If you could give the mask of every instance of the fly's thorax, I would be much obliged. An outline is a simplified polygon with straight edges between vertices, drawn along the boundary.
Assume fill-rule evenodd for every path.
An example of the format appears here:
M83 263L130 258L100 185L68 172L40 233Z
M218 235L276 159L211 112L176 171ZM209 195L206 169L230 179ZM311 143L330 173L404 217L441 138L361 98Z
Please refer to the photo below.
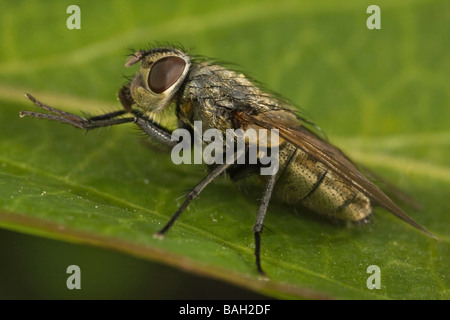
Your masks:
M342 220L351 221L359 221L364 219L372 213L372 207L369 198L359 191L353 186L345 181L341 177L331 173L324 165L316 160L306 153L290 144L286 142L280 146L280 168L275 192L284 201L291 204L300 204L318 213Z
M266 117L273 117L275 113L271 108L278 105L279 101L267 94L262 92L260 88L254 84L241 73L227 69L221 66L207 62L193 62L186 78L183 91L178 97L177 110L177 116L185 126L192 127L195 121L201 121L203 128L203 132L210 129L217 129L222 131L225 136L226 130L243 130L245 133L248 129L257 131L257 139L246 138L246 142L255 143L259 142L259 130L269 131L266 135L268 142L262 142L269 147L271 146L271 136L270 131L256 125L241 121L240 114L246 114L257 115L264 112ZM277 139L276 145L280 144Z
M185 81L184 92L180 95L179 104L179 116L187 122L200 121L204 123L206 128L240 129L240 125L234 122L236 112L258 112L262 105L257 103L263 94L260 89L256 86L241 73L227 69L221 66L207 62L193 62Z
M165 109L178 93L190 69L191 63L189 56L181 50L169 48L160 48L147 52L141 51L132 56L126 65L129 66L141 60L140 67L130 84L130 93L136 105L141 111L151 113L158 113Z

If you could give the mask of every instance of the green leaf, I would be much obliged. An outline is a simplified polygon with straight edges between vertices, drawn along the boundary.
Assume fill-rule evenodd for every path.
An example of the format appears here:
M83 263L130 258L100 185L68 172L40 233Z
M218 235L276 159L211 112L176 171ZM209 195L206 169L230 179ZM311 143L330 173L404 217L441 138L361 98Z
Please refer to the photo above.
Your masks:
M448 31L450 23L443 14L450 9L447 1L380 1L382 30L368 30L366 9L372 3L363 1L301 3L293 1L229 1L225 3L197 1L163 2L128 2L78 1L81 11L81 30L67 30L66 25L68 3L27 2L20 4L6 3L0 15L2 34L0 48L0 127L0 227L63 241L85 243L172 265L187 271L223 280L275 298L400 299L449 299L449 236L450 136ZM440 239L436 241L380 209L375 210L373 222L370 226L341 228L298 209L271 202L262 241L262 263L270 279L259 279L254 262L252 229L259 200L223 177L203 191L199 199L190 205L162 241L151 236L164 225L182 202L184 194L205 176L205 167L198 165L175 166L169 155L148 147L140 133L131 124L84 133L68 126L48 121L19 117L19 110L35 108L22 96L27 91L50 105L69 111L98 114L120 108L115 92L126 82L122 75L132 75L136 68L127 69L123 67L129 47L140 48L158 40L184 44L195 53L237 63L246 71L299 105L323 128L330 140L348 153L351 157L385 176L422 204L423 210L404 209L416 220ZM369 265L377 265L381 272L381 289L368 290L367 283Z

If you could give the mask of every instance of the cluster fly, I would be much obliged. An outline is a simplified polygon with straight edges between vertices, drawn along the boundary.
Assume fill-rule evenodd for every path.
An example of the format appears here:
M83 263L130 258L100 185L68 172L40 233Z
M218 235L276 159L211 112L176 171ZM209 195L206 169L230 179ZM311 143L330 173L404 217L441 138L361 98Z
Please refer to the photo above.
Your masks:
M86 130L126 123L135 123L150 139L172 148L177 144L172 138L173 132L156 121L154 115L160 113L170 105L174 106L179 127L193 133L194 122L201 121L202 130L217 129L225 136L227 129L256 129L277 130L278 136L277 142L265 141L268 149L278 148L278 171L270 175L261 175L259 169L265 165L259 161L251 165L236 163L236 153L231 161L208 165L209 173L188 193L184 202L163 228L154 234L161 237L167 232L192 200L196 198L206 186L221 174L226 173L234 180L256 174L263 190L261 201L253 228L257 271L263 274L260 258L261 238L265 216L273 193L292 206L302 206L314 212L339 220L355 222L366 222L371 214L374 206L382 207L419 230L433 236L398 207L383 191L367 178L345 154L316 133L308 120L300 116L293 106L286 100L263 89L252 80L240 73L226 68L207 58L189 56L183 49L172 47L159 47L148 50L141 50L130 56L126 63L127 67L140 62L140 68L132 79L117 94L124 109L97 116L85 118L54 108L39 101L29 94L25 96L48 113L25 111L20 112L21 117L27 116L58 121ZM255 141L246 141L247 146L252 143L259 143Z

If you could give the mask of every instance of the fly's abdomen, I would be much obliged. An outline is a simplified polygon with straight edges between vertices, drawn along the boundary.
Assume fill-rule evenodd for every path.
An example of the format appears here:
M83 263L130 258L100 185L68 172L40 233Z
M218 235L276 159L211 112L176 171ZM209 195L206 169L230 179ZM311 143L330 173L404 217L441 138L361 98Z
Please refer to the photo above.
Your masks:
M276 193L284 201L291 204L300 204L320 214L343 220L358 221L364 219L372 213L372 207L368 197L338 176L334 174L323 165L301 150L288 143L283 143L280 147L280 168L278 173Z

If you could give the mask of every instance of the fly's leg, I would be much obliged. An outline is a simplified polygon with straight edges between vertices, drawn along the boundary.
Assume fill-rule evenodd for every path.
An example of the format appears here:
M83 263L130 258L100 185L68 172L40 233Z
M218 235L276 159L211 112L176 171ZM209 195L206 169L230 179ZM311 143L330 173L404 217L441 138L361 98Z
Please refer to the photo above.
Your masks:
M218 176L223 173L226 169L232 165L232 163L224 163L217 167L212 171L203 179L187 194L187 198L171 218L167 224L158 232L154 235L160 239L170 228L181 214L188 206L191 201L197 198L203 189Z
M172 132L158 124L137 110L130 109L130 101L122 97L121 101L124 100L127 105L125 110L117 111L93 117L87 119L52 107L41 102L27 93L26 97L39 107L50 113L41 113L29 111L20 111L20 117L30 116L43 119L47 119L69 124L75 127L88 130L90 129L130 122L134 122L151 138L170 147L176 145L177 141L171 141ZM197 198L201 191L212 181L234 163L236 157L235 153L232 163L226 163L219 166L212 171L197 185L189 192L185 201L169 221L164 228L159 231L157 235L161 236L170 229L172 225L193 199ZM132 113L134 117L117 118L127 113ZM121 93L126 92L122 88Z
M117 111L101 115L88 118L84 118L52 107L41 102L29 94L25 96L37 106L49 112L50 113L41 113L29 111L20 111L20 117L30 116L37 118L52 120L69 124L75 127L88 130L113 125L132 122L136 123L149 137L166 145L171 147L177 144L177 141L171 141L172 132L161 126L138 111L130 109ZM170 228L192 200L196 199L204 188L233 164L236 160L236 152L232 162L220 165L213 170L202 180L187 194L187 198L167 223L155 236L162 237ZM257 268L260 274L264 274L261 264L260 258L261 244L261 235L265 217L276 179L276 175L271 175L264 190L263 196L253 229L255 237L255 255ZM131 113L135 117L120 117L127 113Z
M135 123L152 139L170 148L171 148L178 144L179 142L175 140L173 142L171 139L172 135L172 131L163 127L157 123L141 114L141 113L135 110L131 110L136 116Z
M255 240L255 252L256 262L257 268L259 273L263 275L265 274L261 266L260 254L261 248L261 235L266 214L271 196L272 195L276 179L276 174L270 176L264 190L263 195L256 219L253 229Z
M37 118L52 120L69 124L75 127L88 130L103 127L125 123L134 122L151 138L169 147L173 147L177 142L171 140L172 131L166 129L147 117L139 111L130 109L130 107L126 110L121 110L101 115L88 118L84 118L52 107L43 103L29 94L25 96L37 106L49 112L50 113L43 113L28 111L21 111L20 114L21 117L29 116ZM135 115L132 117L120 117L123 115L129 113Z
M24 95L37 106L45 110L49 111L49 113L41 113L29 111L20 111L20 117L30 116L32 117L57 121L62 123L66 123L78 128L85 129L87 130L97 128L131 122L135 122L136 117L117 118L128 112L126 110L122 110L113 112L98 116L95 116L87 119L52 107L41 102L29 94Z

